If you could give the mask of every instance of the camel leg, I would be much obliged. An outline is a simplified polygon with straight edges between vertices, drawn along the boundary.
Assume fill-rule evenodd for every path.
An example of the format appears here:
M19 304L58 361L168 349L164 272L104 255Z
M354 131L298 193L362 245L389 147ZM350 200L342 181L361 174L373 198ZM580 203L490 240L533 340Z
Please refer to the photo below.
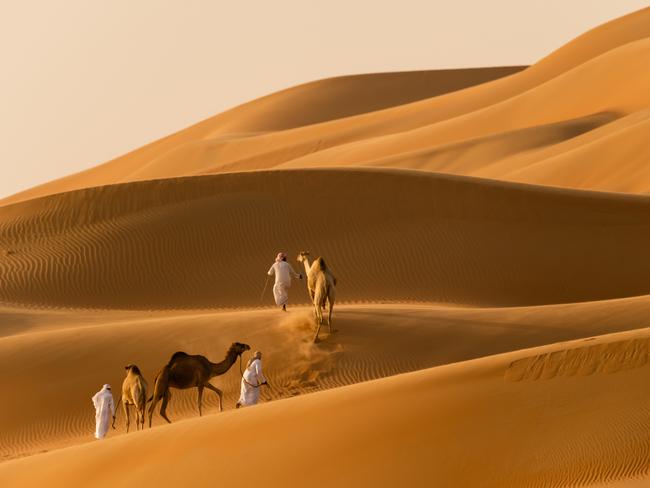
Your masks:
M136 429L137 431L141 430L141 425L143 421L143 416L142 399L138 399L135 404L136 416Z
M320 323L318 323L317 329L314 337L313 340L314 343L318 342L318 338L320 329L322 324Z
M139 407L140 412L140 416L141 430L144 430L145 417L146 409L147 398L146 395L146 391L143 391L140 402L141 402L140 409Z
M151 400L151 405L149 406L148 413L149 421L149 425L150 429L152 425L152 417L156 406L159 400L161 399L162 395L159 394L159 392L155 392Z
M203 385L198 385L198 406L199 416L202 416L202 407L201 409L203 390Z
M151 399L151 404L148 410L149 424L150 429L152 425L152 417L156 407L159 401L163 398L164 394L160 390L157 381L154 387L154 393Z
M162 400L161 408L160 409L160 415L169 423L171 423L170 419L167 417L166 412L166 408L168 403L171 396L171 394L168 389L163 395Z
M164 413L171 394L168 387L169 381L169 366L165 366L156 376L154 380L153 393L151 399L151 404L149 408L149 426L151 429L153 414L158 403L162 398L163 404L161 407L161 415L167 422L171 423Z
M320 329L321 328L323 319L321 310L320 309L320 304L316 304L315 306L316 314L316 323L317 327L315 335L313 341L314 343L318 341L318 337Z
M328 323L330 334L333 332L332 325L332 317L333 305L332 301L328 299L329 306L328 319Z
M204 387L215 392L218 396L219 400L219 411L222 412L222 395L223 397L222 391L215 387L211 384L210 383L206 383L205 385L204 383Z
M130 412L129 405L124 400L123 404L123 408L125 413L126 421L126 433L130 432L129 431L130 421Z
M153 387L153 392L151 397L149 400L151 403L148 410L149 428L153 427L152 426L152 419L155 408L162 395L160 391L160 386L159 382L161 374L164 370L157 374L154 380Z

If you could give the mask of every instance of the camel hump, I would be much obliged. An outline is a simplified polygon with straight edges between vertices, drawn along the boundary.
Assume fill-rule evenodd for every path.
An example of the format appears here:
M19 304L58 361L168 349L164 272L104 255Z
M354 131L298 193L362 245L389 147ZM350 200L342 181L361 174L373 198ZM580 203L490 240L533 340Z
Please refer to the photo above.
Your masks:
M137 375L141 375L141 372L137 365L130 365L129 368L132 373Z
M318 257L316 261L317 264L319 269L326 272L327 268L325 261L322 257Z
M190 355L182 351L176 351L171 357L168 363L169 364L170 364L182 358L188 357Z

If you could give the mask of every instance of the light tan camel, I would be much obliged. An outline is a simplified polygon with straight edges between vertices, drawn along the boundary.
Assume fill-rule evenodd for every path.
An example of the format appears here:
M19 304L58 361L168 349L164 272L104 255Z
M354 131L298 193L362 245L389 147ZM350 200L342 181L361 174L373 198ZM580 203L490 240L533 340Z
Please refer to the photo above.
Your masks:
M145 415L145 408L147 400L147 391L148 385L139 368L133 364L125 365L126 375L122 385L122 394L116 405L116 413L121 400L126 418L126 430L128 434L130 423L130 405L135 406L136 414L136 430L144 429ZM114 414L112 425L114 429L116 417Z
M230 347L224 360L219 363L213 363L203 356L199 355L190 355L184 352L177 352L173 354L169 361L157 375L154 382L154 392L151 398L152 402L148 411L150 428L151 426L153 413L157 403L162 399L160 414L167 422L171 423L166 414L167 405L171 396L170 388L185 389L198 387L198 408L200 417L202 413L202 397L204 388L214 391L219 396L219 409L222 410L222 391L212 385L209 381L213 377L221 375L227 372L244 351L250 350L250 346L246 344L235 342Z
M310 252L302 251L296 259L304 265L307 277L307 287L314 306L315 317L317 328L314 338L314 342L318 341L318 336L323 320L323 314L322 310L328 305L328 325L331 334L332 332L332 313L335 300L336 288L337 281L331 271L327 266L323 258L319 257L310 265L308 257Z

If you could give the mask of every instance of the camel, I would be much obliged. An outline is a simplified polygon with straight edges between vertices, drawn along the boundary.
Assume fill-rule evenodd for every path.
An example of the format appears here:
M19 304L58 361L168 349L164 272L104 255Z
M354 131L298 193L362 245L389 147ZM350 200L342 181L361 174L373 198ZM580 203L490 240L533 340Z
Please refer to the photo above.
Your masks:
M314 342L317 342L319 333L323 320L323 311L328 303L329 308L328 317L328 326L331 334L332 332L332 313L335 300L335 288L337 281L331 271L327 266L323 258L319 257L310 265L308 256L309 252L302 251L296 259L304 265L307 277L307 287L314 306L315 317L317 328L314 338Z
M122 402L124 411L126 416L126 431L129 432L130 420L130 405L135 406L136 412L136 430L144 429L145 415L145 408L147 400L147 391L148 385L139 368L135 364L130 364L124 367L127 373L122 385L122 394L116 405L116 414L120 401ZM114 414L112 426L114 429L116 417Z
M230 347L224 360L219 363L212 363L206 357L199 355L190 355L182 351L176 352L172 355L169 361L158 374L154 381L154 392L151 398L152 402L148 409L149 421L149 427L151 427L153 414L156 404L162 399L160 414L167 422L171 423L166 414L166 408L171 396L170 388L185 389L198 387L198 404L199 416L202 416L202 397L204 388L214 391L219 399L219 410L222 411L222 391L212 385L209 380L214 377L226 373L241 355L245 351L250 350L250 346L246 344L235 342Z

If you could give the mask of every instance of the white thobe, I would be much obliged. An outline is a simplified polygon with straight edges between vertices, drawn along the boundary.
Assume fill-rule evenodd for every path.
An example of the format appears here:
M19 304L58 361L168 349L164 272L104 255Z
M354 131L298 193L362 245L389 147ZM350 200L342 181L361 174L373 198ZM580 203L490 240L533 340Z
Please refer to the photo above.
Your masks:
M91 397L96 411L96 424L95 439L103 439L108 431L111 420L115 412L115 408L112 395L110 390L104 388Z
M290 264L285 261L279 261L272 265L268 272L268 276L275 276L275 283L273 288L273 292L276 304L279 306L287 305L288 301L288 290L291 285L291 277L299 278L300 275L294 271Z
M247 406L254 405L258 402L260 393L260 385L266 381L262 371L262 364L260 359L254 359L244 372L241 382L240 398L239 398L238 403L242 406Z

